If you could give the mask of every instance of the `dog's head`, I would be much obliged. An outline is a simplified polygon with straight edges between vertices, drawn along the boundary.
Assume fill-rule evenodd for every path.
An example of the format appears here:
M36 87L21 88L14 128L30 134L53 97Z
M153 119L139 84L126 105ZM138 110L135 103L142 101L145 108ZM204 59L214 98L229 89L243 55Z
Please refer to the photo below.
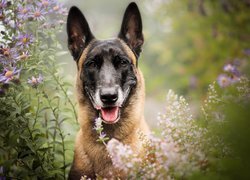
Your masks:
M142 24L140 13L136 3L131 3L127 8L124 15L120 31L117 38L106 40L97 40L92 33L84 16L77 7L72 7L69 12L67 23L68 43L68 47L73 57L77 64L78 70L79 87L83 96L86 96L91 103L96 112L102 119L105 123L112 124L117 122L120 118L122 107L126 106L126 104L131 94L131 92L137 85L137 62L141 51L141 47L143 43Z

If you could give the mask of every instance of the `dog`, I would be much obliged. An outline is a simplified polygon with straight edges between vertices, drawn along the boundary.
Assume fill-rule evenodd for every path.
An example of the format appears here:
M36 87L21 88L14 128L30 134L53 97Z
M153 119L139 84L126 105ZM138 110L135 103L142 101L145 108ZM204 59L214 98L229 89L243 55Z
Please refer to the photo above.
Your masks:
M109 178L113 177L126 178L124 172L115 169L104 144L97 142L98 134L93 128L95 124L95 119L99 117L103 123L103 130L110 139L114 138L125 144L129 145L136 152L140 153L142 150L141 141L138 136L138 130L145 134L149 134L149 129L144 119L144 106L145 92L143 75L138 67L138 61L144 41L142 30L142 22L140 12L135 2L133 2L128 5L125 11L120 31L116 38L104 40L99 40L94 37L84 16L80 10L74 6L70 8L67 20L68 48L77 65L76 90L77 98L79 106L79 119L80 129L76 137L73 163L69 175L69 179L79 179L83 176L93 179L98 177Z

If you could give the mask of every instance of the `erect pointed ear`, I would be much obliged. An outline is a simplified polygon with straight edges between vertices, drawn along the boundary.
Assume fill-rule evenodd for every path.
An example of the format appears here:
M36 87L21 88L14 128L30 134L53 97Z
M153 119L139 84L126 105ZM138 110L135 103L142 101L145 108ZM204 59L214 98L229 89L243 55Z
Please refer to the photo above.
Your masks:
M74 6L70 8L67 20L67 25L68 43L68 47L74 59L74 60L78 60L80 57L82 52L87 46L92 39L94 39L94 37L91 32L88 24L84 16L80 10L76 7Z
M120 32L118 36L121 39L125 41L135 54L137 57L138 58L140 54L142 45L143 45L144 40L142 30L142 22L140 13L136 3L133 2L129 4L124 14Z

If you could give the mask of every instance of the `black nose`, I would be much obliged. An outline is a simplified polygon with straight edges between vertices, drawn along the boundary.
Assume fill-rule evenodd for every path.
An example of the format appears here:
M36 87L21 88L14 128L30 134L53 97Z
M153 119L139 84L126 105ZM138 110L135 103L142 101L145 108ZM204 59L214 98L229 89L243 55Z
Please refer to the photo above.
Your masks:
M112 104L116 102L118 98L118 90L117 92L116 88L102 88L100 91L100 98L103 103L108 104Z

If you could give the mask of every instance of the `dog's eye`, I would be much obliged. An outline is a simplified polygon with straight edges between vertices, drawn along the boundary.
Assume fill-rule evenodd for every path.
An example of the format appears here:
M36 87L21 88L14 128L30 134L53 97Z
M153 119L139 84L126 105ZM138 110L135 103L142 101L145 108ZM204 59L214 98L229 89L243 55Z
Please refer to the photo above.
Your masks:
M97 66L96 62L92 60L93 61L89 61L86 63L86 67L91 68L96 68Z
M129 63L129 61L127 59L119 57L118 55L117 57L115 57L114 63L116 67L126 67Z
M127 65L128 63L128 61L124 59L121 59L120 62L121 65Z

